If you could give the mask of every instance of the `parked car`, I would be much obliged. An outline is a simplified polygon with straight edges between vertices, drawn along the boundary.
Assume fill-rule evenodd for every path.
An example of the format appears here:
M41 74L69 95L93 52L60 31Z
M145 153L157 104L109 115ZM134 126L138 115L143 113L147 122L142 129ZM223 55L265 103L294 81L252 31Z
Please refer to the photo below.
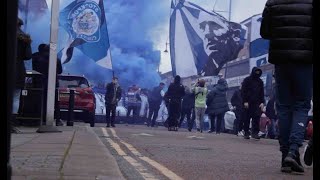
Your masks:
M86 78L82 76L70 75L64 75L64 74L58 76L59 86L59 101L60 109L62 116L63 120L64 119L68 116L64 116L68 113L69 105L70 89L75 89L74 106L75 120L84 120L84 122L89 123L90 123L90 126L94 127L95 118L95 114L96 102L94 93L91 86Z

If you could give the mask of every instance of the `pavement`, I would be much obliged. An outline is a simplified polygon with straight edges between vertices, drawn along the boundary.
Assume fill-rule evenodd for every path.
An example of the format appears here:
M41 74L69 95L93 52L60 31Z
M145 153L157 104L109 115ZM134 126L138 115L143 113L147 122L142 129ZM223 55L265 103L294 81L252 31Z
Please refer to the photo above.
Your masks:
M36 133L37 128L23 127L19 127L21 133L17 134L11 134L11 149L10 160L12 168L12 180L57 180L61 179L68 180L120 180L125 179L122 174L115 159L106 147L89 126L88 124L79 124L81 125L59 127L60 133Z
M135 180L154 179L165 180L170 179L177 180L184 179L188 180L199 179L203 180L220 179L233 179L246 180L265 179L304 180L313 179L313 166L305 167L305 175L280 173L280 158L279 145L276 140L264 139L257 141L252 139L248 140L229 134L223 133L219 135L206 133L189 132L182 128L177 132L167 131L165 127L151 128L140 125L119 125L115 128L105 128L105 124L97 123L92 129L88 124L77 122L73 127L68 126L58 127L62 132L58 133L35 133L38 128L18 127L22 133L16 134L11 134L11 149L10 160L12 168L12 180L120 180L124 179ZM303 154L303 147L299 152Z

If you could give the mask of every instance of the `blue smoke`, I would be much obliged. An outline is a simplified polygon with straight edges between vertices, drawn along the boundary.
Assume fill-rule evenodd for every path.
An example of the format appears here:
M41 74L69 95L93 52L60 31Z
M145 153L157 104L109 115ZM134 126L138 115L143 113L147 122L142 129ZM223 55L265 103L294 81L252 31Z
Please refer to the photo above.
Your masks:
M143 88L150 88L156 86L160 81L160 77L157 71L160 61L160 51L154 48L155 44L151 39L154 39L152 31L158 26L164 25L168 18L169 12L168 5L169 1L159 0L104 0L105 9L111 47L112 62L115 76L119 77L120 85L125 88L135 84ZM103 85L111 81L113 72L98 65L80 51L75 48L71 61L63 66L64 73L68 73L78 75L83 75L88 78L92 85ZM28 25L26 32L30 34L33 40L32 46L33 52L36 52L39 44L49 42L50 32L50 10L39 18L35 12L29 12ZM68 36L67 32L62 29L64 28L59 28L59 34L58 51L64 47ZM62 9L74 0L60 0L60 9ZM24 19L23 15L20 11L19 17ZM31 65L27 63L27 68L31 70Z
M106 15L111 46L113 65L115 71L115 75L119 77L120 83L124 86L128 86L134 84L136 84L144 88L150 88L157 85L161 80L157 71L160 61L160 51L153 48L155 44L149 39L153 38L151 32L154 28L160 25L164 25L168 18L170 9L167 8L169 1L159 0L106 0L104 6L105 4Z

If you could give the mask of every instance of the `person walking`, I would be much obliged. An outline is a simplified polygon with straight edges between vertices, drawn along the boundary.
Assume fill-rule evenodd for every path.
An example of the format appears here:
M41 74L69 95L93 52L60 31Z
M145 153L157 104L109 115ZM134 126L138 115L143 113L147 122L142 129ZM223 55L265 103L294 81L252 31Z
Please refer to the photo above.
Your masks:
M112 82L107 84L106 89L105 99L106 111L106 118L107 126L105 127L110 127L110 123L112 127L115 127L115 123L116 109L117 105L121 98L122 90L120 86L119 87L118 79L117 77L113 77L112 80ZM110 115L111 112L111 117Z
M241 86L240 84L239 89L235 90L235 91L231 99L231 103L233 107L233 111L234 111L236 117L234 125L234 132L237 136L242 133L243 127L243 122L242 118L243 110L243 103L241 95Z
M182 100L182 107L181 116L180 120L179 127L180 128L186 116L187 120L187 127L189 132L191 132L193 125L194 122L192 118L191 119L192 112L194 108L195 102L195 98L194 94L190 91L190 88L186 87L185 88L185 95Z
M208 89L205 86L205 80L201 79L200 79L196 85L192 88L192 92L194 93L195 99L195 107L196 123L197 131L202 133L204 128L204 124L203 124L206 107L206 98L208 93Z
M130 120L131 119L131 124L135 124L135 123L137 119L139 110L141 106L141 99L139 89L136 85L133 85L129 90L127 94L127 110L128 108L127 115L127 124L129 124ZM132 118L129 117L132 111Z
M301 147L304 139L305 127L308 117L308 112L310 108L310 102L312 94L313 64L313 4L313 0L268 0L263 11L260 32L262 38L270 40L269 53L269 62L275 65L276 97L276 105L279 121L279 138L280 150L282 154L281 161L281 171L286 173L295 172L303 173L304 169L300 161L299 147Z
M180 116L181 110L181 104L182 98L185 94L185 89L183 85L181 83L181 79L179 75L178 75L174 77L174 82L170 84L168 90L165 95L165 101L167 102L168 108L169 117L168 118L168 129L169 131L173 130L177 131L178 127L178 121Z
M158 113L164 96L164 92L163 89L165 84L162 82L158 84L160 85L158 86L153 88L153 89L149 95L148 97L149 107L149 111L148 122L147 126L149 126L154 127L156 118L158 117Z
M242 99L244 104L244 109L242 119L243 117L244 127L244 132L245 130L244 138L246 139L250 139L249 127L250 123L250 119L252 118L252 122L251 137L255 139L260 139L260 138L258 134L260 130L259 125L260 127L260 118L263 110L264 104L264 87L263 82L260 78L262 74L262 70L256 67L255 66L252 70L251 75L245 78L242 83L241 94Z
M215 120L217 117L217 121L215 129L216 129L216 134L220 134L221 130L221 124L224 119L224 116L225 112L229 111L229 108L227 100L226 93L227 89L228 89L226 80L222 78L223 79L219 79L216 85L213 89L207 96L206 103L208 111L208 113L211 123L211 128L210 133L214 131L212 124L215 124Z

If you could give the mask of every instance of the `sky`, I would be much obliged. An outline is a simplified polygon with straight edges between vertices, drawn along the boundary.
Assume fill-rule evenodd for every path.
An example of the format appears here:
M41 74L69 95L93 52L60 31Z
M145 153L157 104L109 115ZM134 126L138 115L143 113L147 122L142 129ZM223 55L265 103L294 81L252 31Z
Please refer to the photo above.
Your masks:
M154 44L154 48L161 51L161 57L159 70L162 74L171 70L170 52L168 53L163 52L166 48L166 42L168 42L169 32L169 26L170 6L171 0L161 0L163 11L167 11L167 17L163 18L167 20L163 20L157 25L153 28L149 32L151 40ZM231 13L231 21L236 22L240 22L256 14L262 13L266 0L232 0ZM222 15L228 19L228 12L220 12L223 11L228 11L229 7L229 0L189 0L189 1L199 5L205 9L210 10L214 10ZM104 0L106 6L108 7L108 2L113 2L110 0ZM68 0L61 0L60 5L65 5L64 1L70 1ZM51 0L46 0L50 8ZM171 48L167 47L168 51ZM108 17L106 17L106 18L108 22ZM137 1L142 1L140 0L134 0ZM150 0L150 2L153 1L155 0ZM112 36L112 34L109 35Z

